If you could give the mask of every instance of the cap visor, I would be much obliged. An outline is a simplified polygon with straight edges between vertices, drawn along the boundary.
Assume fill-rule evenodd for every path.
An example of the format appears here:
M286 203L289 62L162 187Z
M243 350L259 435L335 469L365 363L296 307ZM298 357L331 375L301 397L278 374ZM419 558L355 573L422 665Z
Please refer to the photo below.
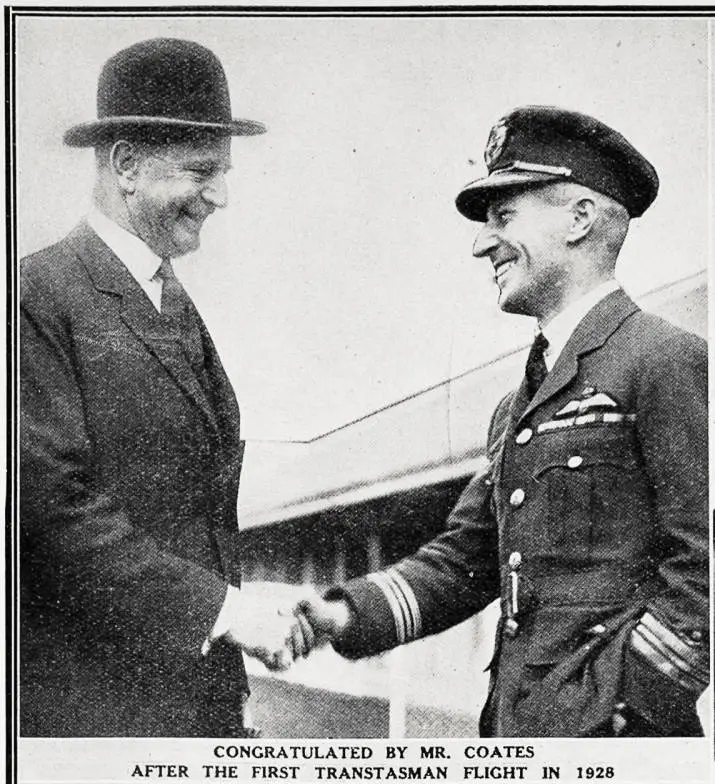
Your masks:
M241 119L235 119L227 123L197 122L171 118L155 117L128 116L106 118L76 125L67 130L63 137L64 144L74 147L89 147L116 139L118 134L143 130L151 131L162 128L175 131L203 131L229 135L253 136L265 133L266 127L260 122Z
M460 213L471 220L479 222L487 222L486 212L490 201L496 192L513 188L521 188L564 179L562 176L548 173L523 171L504 170L493 172L488 176L467 185L459 194L456 199L456 206Z

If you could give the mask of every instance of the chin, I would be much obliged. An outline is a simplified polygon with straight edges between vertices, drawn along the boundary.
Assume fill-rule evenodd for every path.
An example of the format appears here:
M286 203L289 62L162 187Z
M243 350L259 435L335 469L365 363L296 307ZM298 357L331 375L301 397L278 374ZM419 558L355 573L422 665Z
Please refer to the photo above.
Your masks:
M186 255L197 250L200 246L200 241L198 236L193 236L190 238L184 238L181 240L177 240L174 244L174 255L177 257Z
M509 296L509 292L501 289L499 289L498 301L498 305L501 310L505 312L513 312L512 308L514 304L511 297Z
M499 298L498 305L503 312L519 315L531 315L531 312L527 304L515 297L511 297L502 293Z

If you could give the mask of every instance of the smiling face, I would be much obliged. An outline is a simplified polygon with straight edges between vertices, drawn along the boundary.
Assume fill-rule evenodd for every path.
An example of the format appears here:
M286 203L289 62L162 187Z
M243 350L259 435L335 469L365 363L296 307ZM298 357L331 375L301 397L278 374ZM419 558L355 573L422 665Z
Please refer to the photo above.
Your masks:
M499 304L501 309L507 312L533 316L541 319L559 311L572 270L566 258L566 237L573 217L568 204L547 198L549 186L518 191L507 191L492 200L487 211L487 221L476 240L473 251L474 257L489 258L494 268L495 280L499 289Z
M216 209L227 205L225 174L230 167L230 137L209 137L204 139L146 147L137 167L133 190L126 200L129 221L134 232L161 258L173 258L196 250L200 244L200 232L205 220Z

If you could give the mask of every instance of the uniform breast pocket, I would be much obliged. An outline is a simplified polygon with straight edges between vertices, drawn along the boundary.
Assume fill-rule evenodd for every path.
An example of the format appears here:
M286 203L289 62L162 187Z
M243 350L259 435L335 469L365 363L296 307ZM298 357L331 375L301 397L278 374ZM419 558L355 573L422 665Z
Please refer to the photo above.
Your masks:
M542 434L544 462L535 467L533 478L543 502L543 515L537 526L543 546L578 559L592 555L595 549L620 545L625 531L627 539L634 535L633 522L642 526L647 518L647 493L633 428L601 426L590 428L574 429L570 432Z

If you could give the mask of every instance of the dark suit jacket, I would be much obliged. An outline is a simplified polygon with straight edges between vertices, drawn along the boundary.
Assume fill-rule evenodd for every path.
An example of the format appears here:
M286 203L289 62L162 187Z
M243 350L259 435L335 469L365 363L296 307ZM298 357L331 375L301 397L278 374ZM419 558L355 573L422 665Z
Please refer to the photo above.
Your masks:
M621 290L606 297L582 320L535 397L528 403L524 384L497 407L488 436L488 467L472 479L450 517L446 532L383 574L353 581L327 594L349 599L357 619L337 648L347 656L367 655L452 626L500 596L502 611L491 670L491 693L482 716L482 734L504 736L582 736L611 734L615 707L654 734L695 734L700 731L694 711L696 693L633 649L631 631L648 612L655 630L653 645L701 680L707 678L709 626L708 591L707 353L704 341L638 309ZM512 571L517 575L517 606L514 612Z
M237 555L237 496L243 444L239 440L239 413L235 397L206 329L201 321L205 358L203 377L190 366L180 345L129 272L88 226L82 224L58 244L24 259L21 265L21 694L21 732L25 735L73 736L84 735L214 735L234 732L247 684L240 653L217 646L205 660L200 649L221 608L228 582L240 583Z

